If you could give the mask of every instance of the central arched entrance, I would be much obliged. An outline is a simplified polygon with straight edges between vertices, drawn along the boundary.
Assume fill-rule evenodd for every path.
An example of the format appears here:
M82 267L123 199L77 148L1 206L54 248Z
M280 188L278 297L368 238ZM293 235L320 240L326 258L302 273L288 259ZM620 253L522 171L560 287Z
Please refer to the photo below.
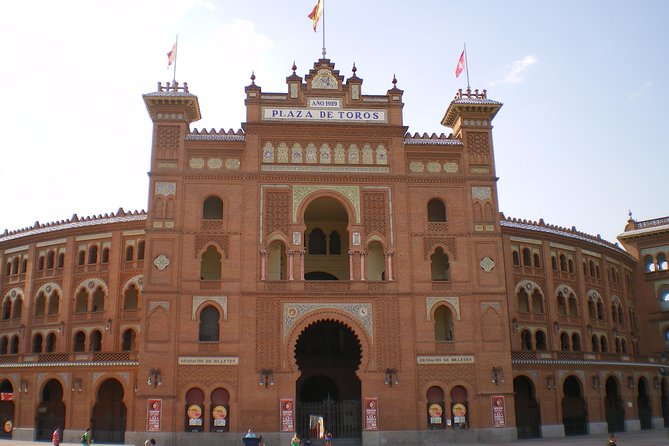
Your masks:
M124 393L122 386L117 380L112 378L104 381L99 388L97 394L96 402L93 408L93 413L91 421L93 434L95 441L101 443L123 443L125 434L126 426L127 409L123 401Z
M51 440L53 431L58 427L62 435L65 423L65 415L66 409L63 400L64 392L61 383L55 379L50 379L43 388L40 395L40 402L37 408L35 419L35 440Z
M541 438L541 416L539 403L536 398L534 385L528 377L524 376L519 376L513 380L515 398L515 410L518 439L537 438Z
M297 341L295 351L295 358L301 374L296 383L296 430L303 439L318 438L323 431L330 432L336 439L361 437L361 385L356 373L361 361L361 347L358 339L351 329L336 321L321 321L310 326L302 332Z

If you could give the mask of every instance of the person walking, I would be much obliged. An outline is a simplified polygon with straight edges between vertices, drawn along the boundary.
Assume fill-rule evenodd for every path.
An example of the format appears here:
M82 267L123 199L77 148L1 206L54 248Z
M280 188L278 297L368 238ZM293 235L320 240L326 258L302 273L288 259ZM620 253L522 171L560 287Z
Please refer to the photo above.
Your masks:
M291 440L291 446L299 446L301 445L301 441L297 435L296 433L295 433Z
M156 445L156 441L152 438L145 440L144 446L154 446Z
M91 435L90 428L87 428L81 438L81 442L82 446L90 446L91 442Z
M59 446L60 444L60 429L57 427L56 427L53 432L52 437L52 445L55 446Z
M617 446L617 438L615 434L611 434L607 444L609 446Z

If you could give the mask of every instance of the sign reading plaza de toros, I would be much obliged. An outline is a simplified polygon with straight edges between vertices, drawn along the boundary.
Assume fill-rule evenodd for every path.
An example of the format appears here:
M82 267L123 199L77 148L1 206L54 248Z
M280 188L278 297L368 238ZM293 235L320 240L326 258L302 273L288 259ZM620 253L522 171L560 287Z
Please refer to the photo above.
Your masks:
M380 109L343 109L341 100L336 98L309 98L307 108L293 107L263 107L262 112L262 120L269 121L309 121L374 123L387 123L387 111Z

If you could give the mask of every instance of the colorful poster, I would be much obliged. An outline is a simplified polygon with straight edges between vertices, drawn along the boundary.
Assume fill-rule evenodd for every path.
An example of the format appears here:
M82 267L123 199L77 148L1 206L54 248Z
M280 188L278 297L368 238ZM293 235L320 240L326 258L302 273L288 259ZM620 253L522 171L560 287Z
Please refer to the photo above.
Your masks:
M281 432L295 432L294 421L294 406L293 399L280 399L281 407L280 411L281 419Z
M147 432L160 432L161 428L161 423L162 399L147 399Z
M505 396L492 396L492 409L493 427L506 427L505 414Z
M378 430L378 398L364 398L365 408L365 423L364 430Z
M216 427L227 427L227 410L225 406L221 405L217 405L212 409L212 413L213 425Z
M434 403L429 406L428 410L429 418L429 423L435 425L440 425L444 423L442 417L443 413L443 409L442 404Z
M188 426L198 426L198 427L203 425L203 412L202 408L198 405L190 405L187 410L188 422Z

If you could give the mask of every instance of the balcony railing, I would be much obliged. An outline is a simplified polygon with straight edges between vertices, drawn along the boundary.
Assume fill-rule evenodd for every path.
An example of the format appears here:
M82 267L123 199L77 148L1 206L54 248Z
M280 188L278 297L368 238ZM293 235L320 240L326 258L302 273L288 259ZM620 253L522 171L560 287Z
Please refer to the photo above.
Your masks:
M138 352L115 351L111 352L64 352L42 353L16 354L8 354L0 355L0 365L22 364L21 367L32 364L56 364L61 363L65 364L70 363L89 363L93 362L104 363L120 363L137 362Z

